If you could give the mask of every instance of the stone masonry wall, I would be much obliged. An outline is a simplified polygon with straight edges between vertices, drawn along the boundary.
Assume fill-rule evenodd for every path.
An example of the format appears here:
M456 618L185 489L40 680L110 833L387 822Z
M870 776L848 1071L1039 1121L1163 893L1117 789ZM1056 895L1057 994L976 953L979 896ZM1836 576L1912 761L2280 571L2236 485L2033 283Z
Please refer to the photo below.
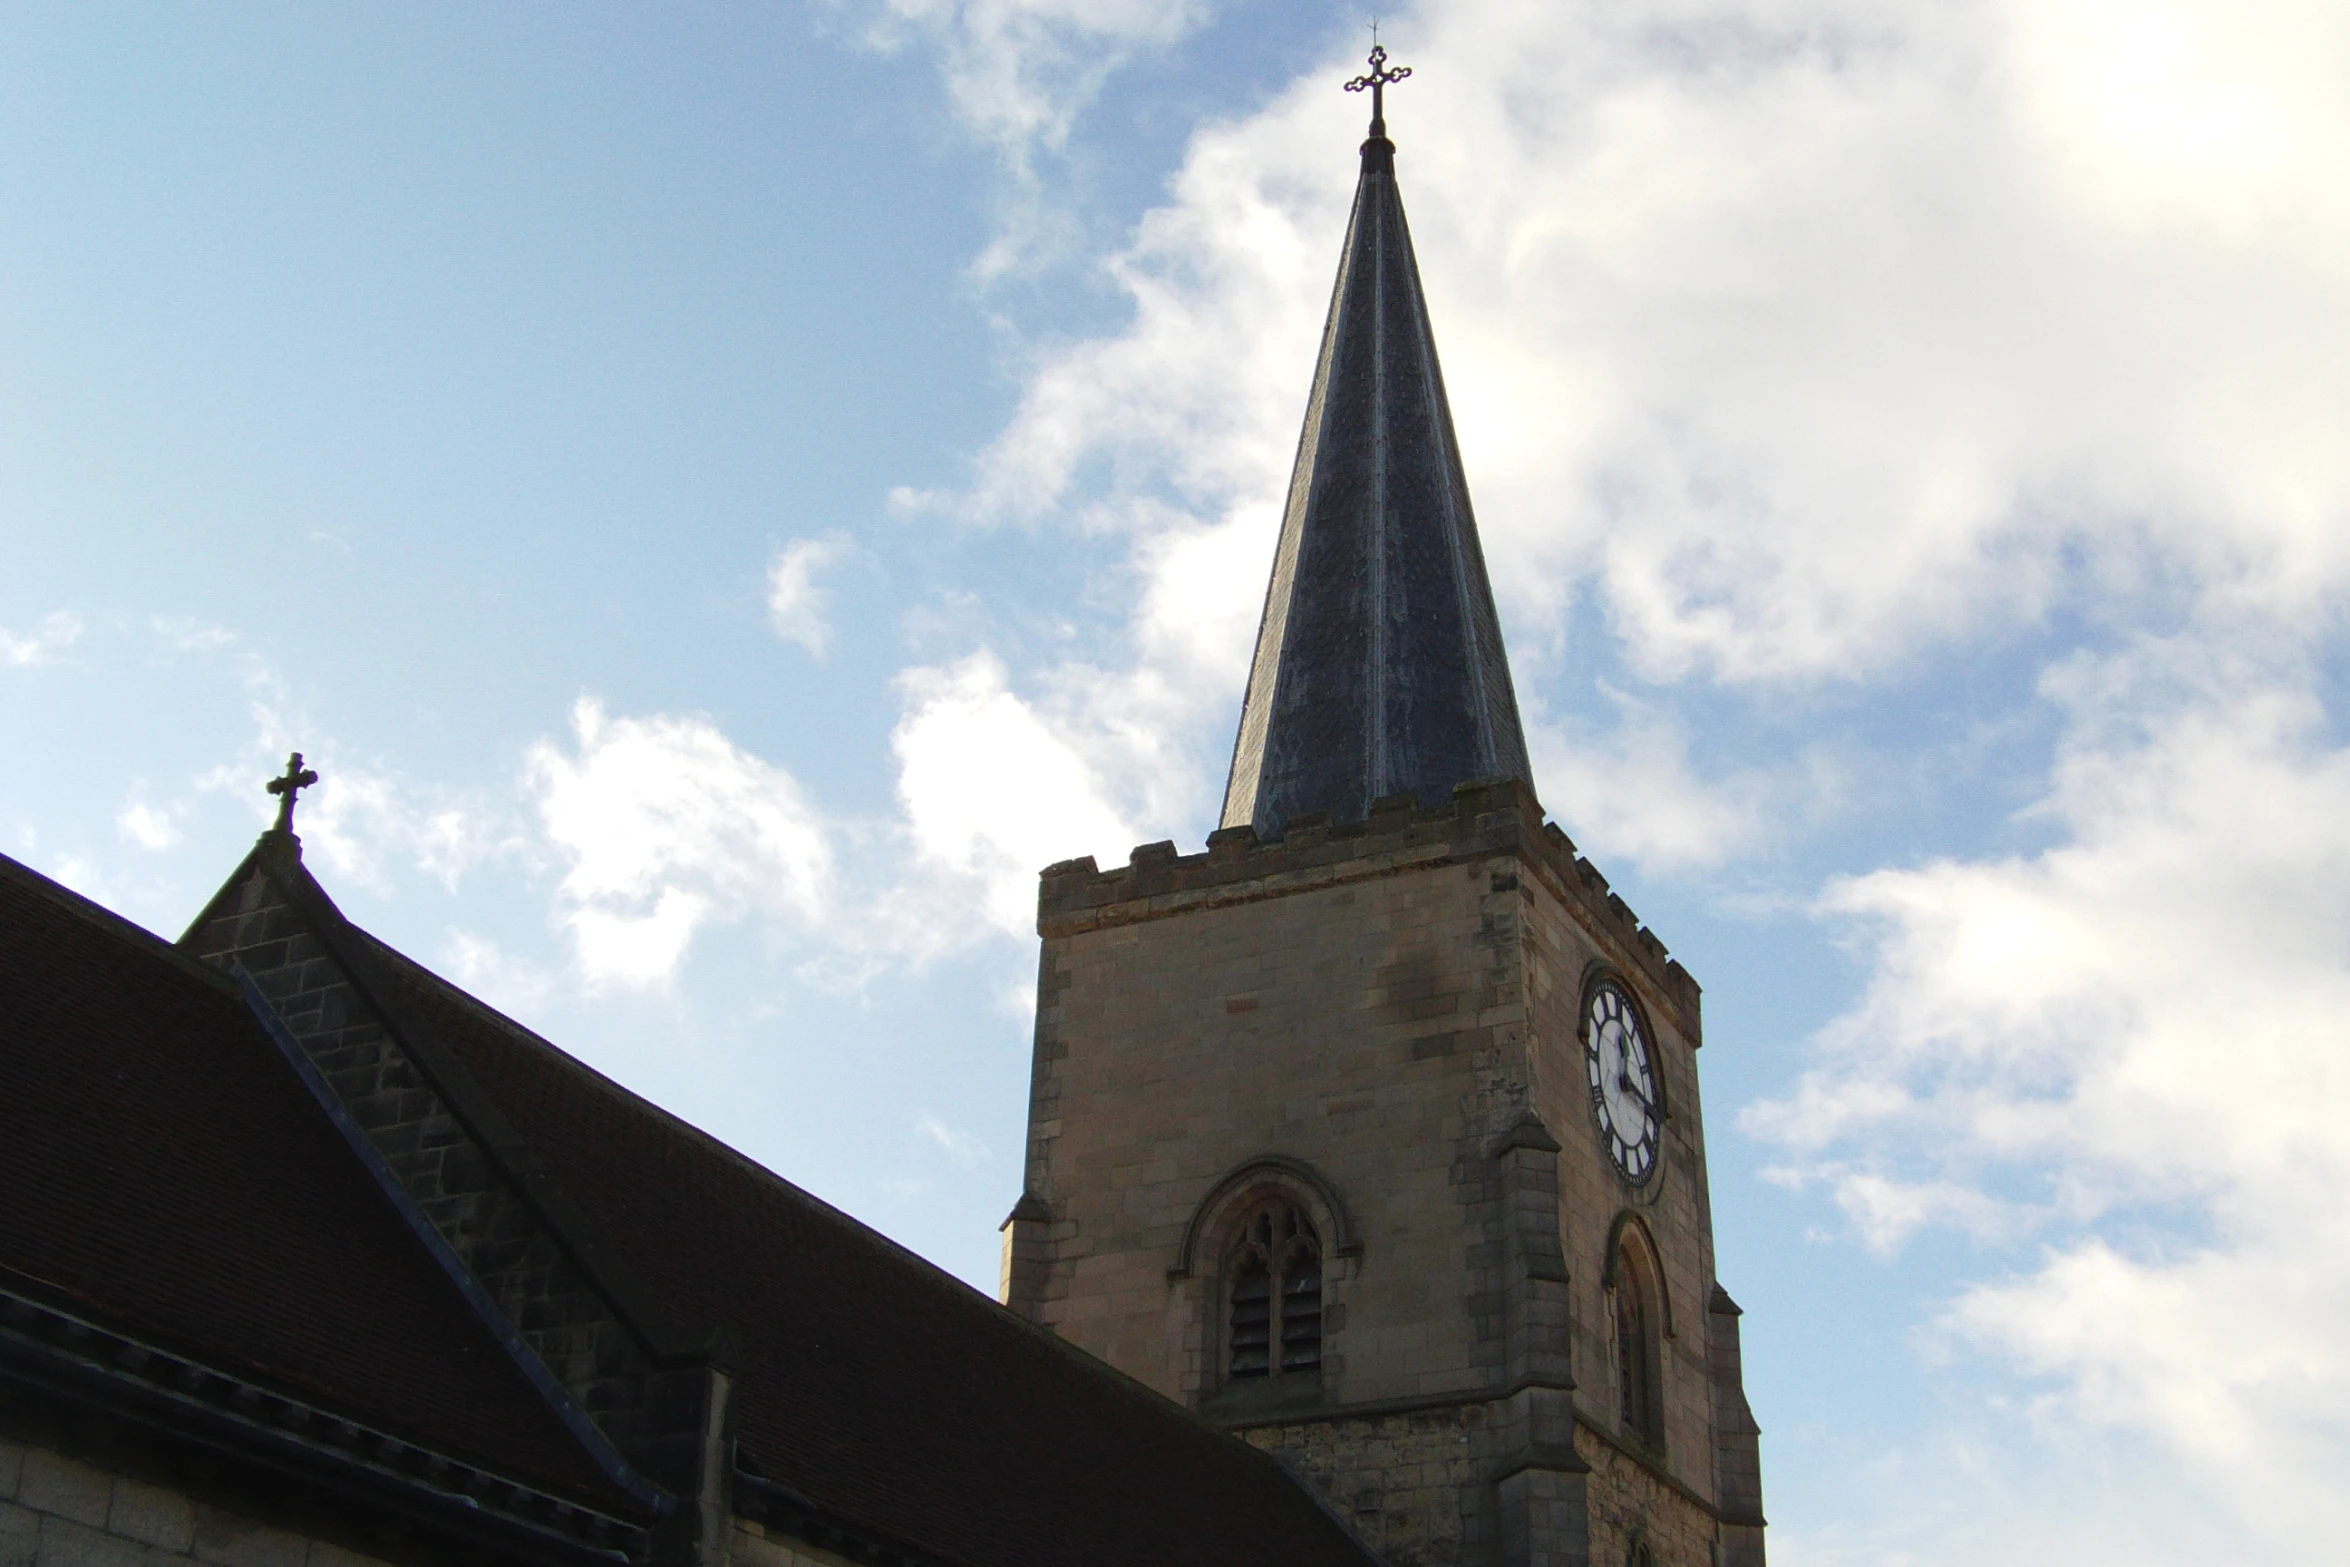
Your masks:
M1624 1567L1636 1541L1647 1545L1657 1567L1714 1567L1716 1526L1712 1513L1701 1501L1672 1486L1605 1439L1588 1430L1579 1430L1576 1447L1592 1470L1587 1490L1591 1567Z
M1491 1457L1485 1405L1469 1404L1365 1417L1251 1428L1242 1433L1251 1443L1285 1458L1377 1550L1389 1567L1440 1567L1492 1561L1494 1514L1483 1475Z
M1219 1181L1245 1162L1271 1155L1300 1160L1329 1181L1360 1242L1359 1256L1325 1255L1326 1339L1318 1402L1329 1404L1474 1392L1499 1380L1504 1343L1495 1289L1500 1205L1487 1146L1524 1103L1523 999L1516 967L1517 894L1494 891L1488 864L1405 854L1349 880L1164 921L1048 935L1039 1015L1028 1190L1043 1202L1036 1256L1011 1304L1148 1384L1204 1407L1221 1393L1217 1267L1230 1237L1203 1236L1194 1280L1169 1279L1186 1228ZM1335 1217L1323 1215L1326 1253L1336 1251Z
M386 1567L382 1561L334 1543L271 1527L206 1503L177 1489L119 1475L42 1447L0 1444L0 1567L301 1567Z
M794 1538L757 1521L739 1518L734 1519L728 1559L731 1567L860 1567L853 1559Z
M1577 1415L1582 1420L1615 1432L1619 1414L1612 1302L1605 1288L1616 1225L1631 1215L1646 1227L1663 1267L1664 1298L1659 1340L1665 1440L1661 1461L1681 1483L1700 1495L1713 1495L1715 1392L1706 1315L1716 1276L1693 1019L1645 973L1607 951L1546 876L1528 877L1526 917L1532 1019L1528 1055L1534 1105L1558 1142L1559 1208L1567 1274ZM1667 1110L1657 1170L1642 1187L1624 1181L1607 1152L1592 1108L1581 1026L1586 981L1601 967L1632 989L1646 1019ZM1594 1476L1594 1495L1606 1489L1604 1476Z

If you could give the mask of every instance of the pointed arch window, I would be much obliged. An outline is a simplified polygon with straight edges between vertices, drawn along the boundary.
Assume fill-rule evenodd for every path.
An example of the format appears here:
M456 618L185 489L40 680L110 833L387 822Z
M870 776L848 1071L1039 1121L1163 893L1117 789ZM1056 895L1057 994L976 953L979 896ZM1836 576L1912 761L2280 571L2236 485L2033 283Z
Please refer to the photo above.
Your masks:
M1301 1208L1280 1202L1258 1210L1247 1219L1227 1269L1229 1300L1227 1372L1235 1380L1318 1372L1322 1361L1322 1260L1319 1236Z
M1615 1261L1614 1316L1614 1344L1618 1386L1620 1428L1626 1436L1657 1450L1664 1444L1658 1292L1650 1257L1629 1230L1621 1241Z

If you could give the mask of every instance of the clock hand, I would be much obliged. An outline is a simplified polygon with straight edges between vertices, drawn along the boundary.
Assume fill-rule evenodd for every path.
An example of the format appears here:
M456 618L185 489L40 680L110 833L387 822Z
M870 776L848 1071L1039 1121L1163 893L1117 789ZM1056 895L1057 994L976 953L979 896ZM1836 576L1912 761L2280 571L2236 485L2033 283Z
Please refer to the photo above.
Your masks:
M1633 1098L1653 1119L1654 1113L1654 1105L1647 1095L1636 1085L1627 1071L1619 1073L1617 1081L1619 1087Z

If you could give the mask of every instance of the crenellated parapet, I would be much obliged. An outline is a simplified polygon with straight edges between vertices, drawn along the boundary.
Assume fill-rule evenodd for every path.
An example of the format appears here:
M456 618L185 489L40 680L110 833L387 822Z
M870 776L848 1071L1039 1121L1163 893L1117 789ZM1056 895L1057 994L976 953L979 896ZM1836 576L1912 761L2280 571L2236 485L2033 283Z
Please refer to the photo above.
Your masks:
M1136 846L1125 865L1102 869L1091 856L1056 863L1041 872L1038 929L1048 939L1411 871L1515 855L1606 945L1614 962L1646 978L1691 1043L1700 1042L1700 987L1557 824L1549 821L1531 789L1517 779L1485 779L1458 784L1448 805L1423 806L1410 794L1378 800L1363 821L1334 823L1325 812L1289 819L1280 838L1262 839L1252 826L1225 828L1210 834L1204 852L1182 855L1171 840Z

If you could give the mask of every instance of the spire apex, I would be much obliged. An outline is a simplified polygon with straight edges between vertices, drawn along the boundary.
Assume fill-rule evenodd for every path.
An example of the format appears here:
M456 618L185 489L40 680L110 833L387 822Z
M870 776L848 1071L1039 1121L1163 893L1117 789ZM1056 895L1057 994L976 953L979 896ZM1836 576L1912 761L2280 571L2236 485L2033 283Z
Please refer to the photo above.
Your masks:
M1383 105L1383 89L1385 85L1403 80L1413 75L1410 67L1387 68L1387 52L1376 41L1376 23L1374 23L1374 42L1367 62L1370 68L1367 74L1352 79L1345 83L1345 90L1355 93L1367 89L1372 93L1373 113L1368 136L1374 140L1384 140L1386 136Z
M1523 735L1384 124L1379 91L1407 75L1374 46L1370 73L1346 85L1373 91L1373 120L1295 463L1241 720L1221 825L1278 837L1289 819L1324 810L1340 821L1365 819L1373 802L1409 792L1428 806L1449 801L1455 784L1499 776L1531 782Z

